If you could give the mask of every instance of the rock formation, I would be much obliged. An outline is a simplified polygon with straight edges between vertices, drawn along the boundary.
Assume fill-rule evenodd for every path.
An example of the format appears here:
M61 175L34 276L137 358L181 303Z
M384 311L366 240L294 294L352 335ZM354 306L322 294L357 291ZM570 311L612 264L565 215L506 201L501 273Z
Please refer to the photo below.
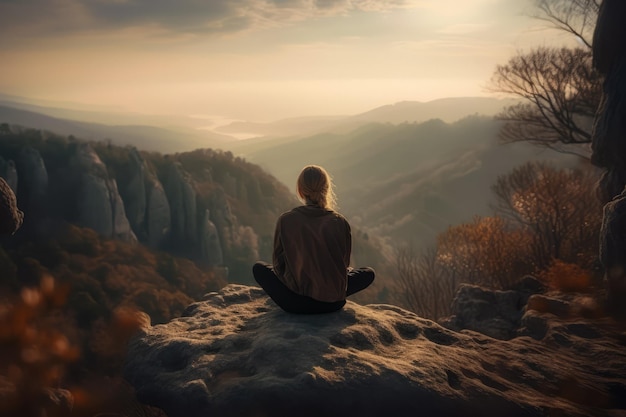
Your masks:
M145 162L135 147L129 151L130 162L128 167L129 173L129 180L122 186L120 184L120 193L123 199L126 216L135 235L142 241L147 240L145 229L145 222L147 201L145 180L146 172Z
M158 249L162 247L169 237L171 221L170 206L166 195L162 185L154 174L148 173L145 178L146 206L145 225L146 243L149 247Z
M106 167L90 145L86 143L79 143L71 162L80 178L80 184L79 199L77 203L78 213L77 223L81 226L93 229L103 236L131 242L137 240L126 217L123 201L118 191L116 181L109 177Z
M179 162L169 162L163 183L164 188L170 206L171 220L171 234L172 244L176 246L181 245L187 245L194 246L197 241L197 219L196 194L190 179L185 174L184 170Z
M20 182L18 190L18 196L21 206L34 217L41 215L45 210L46 197L48 190L48 175L44 161L39 153L36 149L29 147L24 147L20 152L17 161L17 169L20 175Z
M204 262L211 266L217 266L223 264L223 255L219 238L216 227L210 219L210 212L207 208L201 223L200 234L200 259Z
M544 337L539 341L529 337L521 337L507 341L498 340L470 331L454 332L397 307L386 305L362 306L349 301L342 311L325 315L294 315L283 312L258 288L230 285L187 307L182 317L165 324L146 328L130 343L125 370L126 379L134 386L141 401L162 408L170 417L221 416L432 416L606 416L623 414L626 407L626 354L624 337L602 326L594 327L576 320L562 321L551 315Z
M604 219L601 234L601 259L606 272L610 308L620 315L626 315L625 299L626 295L626 219L626 134L626 24L626 3L622 0L603 0L600 10L593 39L593 60L595 68L604 76L603 95L596 117L592 138L592 163L607 169L599 185L599 194L604 203L614 200L604 208Z
M18 181L18 175L16 167L14 161L10 160L6 161L5 159L0 156L0 177L4 178L14 193L17 193Z
M228 250L232 247L233 237L233 227L235 223L235 218L232 212L225 193L223 189L217 187L211 196L210 205L212 220L218 232L220 239L222 250Z
M7 182L4 179L0 178L0 234L13 234L21 225L23 221L23 212L20 211L17 206L17 201L14 193Z
M521 320L524 314L527 301L532 294L543 291L543 286L533 277L527 276L518 283L516 289L504 291L492 290L473 285L465 284L461 285L452 303L452 316L444 320L442 324L451 329L457 331L464 329L473 330L498 339L507 340L517 336L518 331L522 324Z

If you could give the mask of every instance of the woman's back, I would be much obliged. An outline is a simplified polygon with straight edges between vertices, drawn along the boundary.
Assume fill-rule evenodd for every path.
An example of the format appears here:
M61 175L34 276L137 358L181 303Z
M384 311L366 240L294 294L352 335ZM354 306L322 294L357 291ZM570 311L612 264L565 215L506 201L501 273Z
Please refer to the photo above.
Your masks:
M347 270L350 261L351 245L350 225L341 214L314 205L300 206L282 215L277 222L274 244L273 264L276 275L294 292L325 302L333 302L344 299L347 282Z

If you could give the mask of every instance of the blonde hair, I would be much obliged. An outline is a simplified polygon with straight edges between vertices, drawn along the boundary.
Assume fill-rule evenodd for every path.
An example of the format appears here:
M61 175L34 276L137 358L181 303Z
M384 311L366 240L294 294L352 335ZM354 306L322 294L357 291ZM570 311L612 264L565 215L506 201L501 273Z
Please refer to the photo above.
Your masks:
M325 169L316 165L309 165L304 167L298 177L296 187L297 194L303 202L315 204L325 209L334 210L336 206L336 197L334 193L332 179Z

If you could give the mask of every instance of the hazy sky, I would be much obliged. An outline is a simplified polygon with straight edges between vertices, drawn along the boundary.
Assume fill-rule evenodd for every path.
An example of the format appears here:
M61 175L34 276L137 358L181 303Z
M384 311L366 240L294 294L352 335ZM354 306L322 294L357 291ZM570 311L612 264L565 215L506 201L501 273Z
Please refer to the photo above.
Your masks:
M351 114L403 100L425 101L450 96L486 95L484 88L497 64L503 64L519 50L527 50L530 45L565 44L569 39L545 28L545 24L527 17L533 13L533 0L0 0L0 93L50 100L86 103L148 113L170 113L264 121L301 115Z

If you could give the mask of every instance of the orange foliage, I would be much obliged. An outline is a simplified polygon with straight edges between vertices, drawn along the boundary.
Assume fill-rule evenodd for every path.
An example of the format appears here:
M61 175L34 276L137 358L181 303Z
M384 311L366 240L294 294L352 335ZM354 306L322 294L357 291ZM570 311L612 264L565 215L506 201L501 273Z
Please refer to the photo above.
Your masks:
M578 265L555 259L548 268L539 274L540 278L544 280L552 289L564 292L590 292L592 289L592 275L590 271L584 269Z
M82 362L81 349L71 340L76 332L61 311L68 293L68 286L58 285L50 275L44 277L38 287L22 289L21 295L13 304L7 305L0 311L0 386L0 415L8 417L73 416L115 415L122 416L121 411L127 408L144 409L135 399L132 389L118 377L108 377L92 374L77 380L71 376L72 368ZM121 367L128 341L139 328L149 324L149 317L128 307L114 310L110 321L98 320L89 343L94 347L93 352L110 367ZM164 416L160 410L145 409L143 415Z
M91 230L64 224L51 239L21 242L14 240L12 247L4 249L4 264L15 266L13 275L0 274L0 289L15 302L0 307L0 416L41 416L43 410L49 416L66 415L73 399L73 416L92 416L106 412L116 416L137 414L139 408L141 415L162 415L157 409L148 411L137 402L131 389L120 377L128 339L139 328L153 321L164 322L180 314L187 305L207 292L218 290L225 284L224 279L210 271L202 270L193 262L150 250L142 246L103 239ZM69 399L62 408L54 404L54 395ZM20 287L42 281L36 288Z
M69 341L68 337L61 331L59 322L54 320L57 316L53 314L64 302L67 292L67 288L56 286L51 276L45 276L38 288L24 288L19 299L12 305L6 307L0 314L2 325L0 329L0 372L7 376L8 385L13 388L13 394L0 403L0 411L3 416L24 416L59 415L67 411L50 400L51 396L50 388L57 386L64 374L68 364L77 360L79 356L79 349Z
M476 217L473 223L463 224L452 227L438 236L437 254L439 262L452 270L456 275L458 282L462 282L501 288L505 287L523 275L532 271L533 266L527 263L530 240L528 234L518 229L512 229L505 219L498 217Z

